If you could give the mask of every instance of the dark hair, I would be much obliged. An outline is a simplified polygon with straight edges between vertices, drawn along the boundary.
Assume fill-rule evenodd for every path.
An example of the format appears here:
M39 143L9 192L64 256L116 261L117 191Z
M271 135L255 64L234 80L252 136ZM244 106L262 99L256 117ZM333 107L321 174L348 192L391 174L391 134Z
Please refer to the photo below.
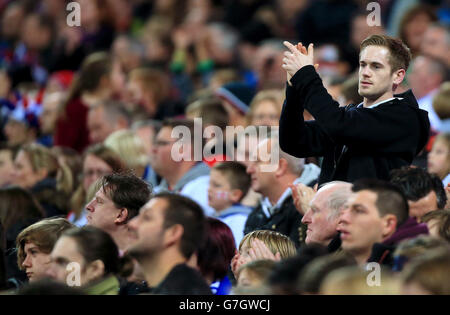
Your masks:
M104 100L96 105L90 109L94 110L102 108L104 112L105 118L108 122L116 122L120 119L124 119L129 125L131 121L131 117L129 113L126 109L124 103L119 101L113 100Z
M70 102L74 99L80 96L85 91L91 92L96 90L100 83L102 77L111 73L112 69L112 62L111 58L108 53L104 52L96 52L87 56L83 61L78 75L74 78L69 90L66 102L64 103L63 108L65 109Z
M385 47L389 50L390 54L389 59L389 63L391 67L391 72L401 69L407 70L409 66L412 56L409 48L399 39L394 38L386 35L373 35L363 40L360 46L361 53L366 47L371 46L380 46Z
M426 213L421 219L421 222L428 222L432 220L437 220L438 228L438 232L439 236L445 240L450 243L450 209L439 209L441 210L437 210Z
M166 229L176 224L179 224L183 226L184 232L181 239L180 250L185 258L190 258L193 253L203 244L205 238L206 220L202 209L195 201L183 196L170 193L165 192L156 194L153 198L160 198L166 200L168 204L164 212L164 228Z
M233 161L225 161L227 162L218 163L214 165L212 169L219 172L225 176L229 184L231 189L237 189L243 192L241 199L245 197L250 187L251 183L251 179L250 175L246 171L246 167L242 163Z
M353 266L357 264L355 259L351 256L342 252L335 254L331 254L324 256L319 257L315 259L306 266L302 271L298 279L298 287L299 293L304 294L304 293L313 294L319 294L321 285L326 276L333 271L342 267Z
M196 112L198 113L197 117L202 118L204 126L207 125L212 125L217 126L224 131L229 122L229 117L228 113L223 105L221 99L214 97L209 97L207 98L201 98L190 104L188 106L186 109L186 115L192 112Z
M230 228L226 224L219 220L214 218L208 217L206 220L206 239L203 245L197 250L197 263L201 273L204 277L209 276L212 272L213 280L214 281L221 279L227 274L232 259L235 254L236 246L232 232Z
M394 170L390 172L391 177L390 181L401 189L408 200L412 201L416 201L426 196L432 191L436 193L438 209L444 209L447 199L442 182L437 175L428 173L426 170L419 168L406 167Z
M86 262L89 263L100 259L104 265L104 276L110 274L119 275L125 277L129 276L132 272L132 268L130 268L130 259L127 255L122 258L119 255L119 250L115 242L109 234L98 228L91 226L85 226L81 228L75 227L64 232L60 237L71 237L77 244L77 249L83 257Z
M32 223L45 216L45 211L35 198L29 191L17 186L12 186L0 189L0 220L6 232L7 231L16 224L20 222L24 223L29 222L28 224Z
M126 208L128 212L127 222L138 215L140 208L149 201L151 194L151 187L143 180L131 173L115 173L113 174L107 175L102 178L101 186L106 195L112 200L116 208Z
M408 219L409 211L409 206L406 198L402 190L397 186L391 183L385 181L374 179L360 179L353 184L352 191L357 192L364 190L371 191L377 195L376 206L380 216L384 216L388 214L392 214L396 216L397 220L397 227L403 223Z
M305 266L314 259L320 256L328 254L328 251L326 247L318 244L311 244L301 247L298 255L283 260L276 265L269 277L269 284L276 294L297 294L297 279Z

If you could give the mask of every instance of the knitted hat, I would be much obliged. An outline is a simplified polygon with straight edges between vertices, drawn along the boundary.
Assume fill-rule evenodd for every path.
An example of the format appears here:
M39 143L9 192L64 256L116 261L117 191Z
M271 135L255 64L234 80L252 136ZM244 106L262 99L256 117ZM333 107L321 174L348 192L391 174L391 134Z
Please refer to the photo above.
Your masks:
M249 105L255 95L255 90L251 87L244 83L238 82L232 82L225 85L216 90L216 95L221 98L227 101L241 112L241 113L246 114L249 110Z

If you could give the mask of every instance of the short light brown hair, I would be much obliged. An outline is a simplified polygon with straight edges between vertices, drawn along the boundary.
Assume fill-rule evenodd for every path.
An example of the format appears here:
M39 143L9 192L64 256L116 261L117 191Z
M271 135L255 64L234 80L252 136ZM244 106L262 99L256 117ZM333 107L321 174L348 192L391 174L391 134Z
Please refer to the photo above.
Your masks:
M229 184L231 189L239 189L242 193L242 199L246 195L250 187L251 183L251 179L250 175L246 171L246 167L242 164L238 162L232 161L228 161L215 164L212 169L217 171L221 173L225 177Z
M70 228L75 227L70 222L63 218L48 218L40 221L27 227L17 236L16 241L17 256L18 268L23 269L22 264L25 259L26 255L24 248L27 243L32 243L37 246L40 251L46 254L50 254L56 242L62 233Z
M391 73L397 70L402 69L407 70L411 61L412 56L409 48L399 39L394 38L386 35L373 35L362 41L360 48L361 53L366 47L371 46L378 46L385 47L389 50L390 54L389 59L389 63L391 67Z
M297 251L294 242L287 236L275 231L269 230L256 230L249 233L244 236L239 245L239 252L245 244L250 245L254 239L261 240L268 248L273 254L280 253L281 260L283 259L297 255Z

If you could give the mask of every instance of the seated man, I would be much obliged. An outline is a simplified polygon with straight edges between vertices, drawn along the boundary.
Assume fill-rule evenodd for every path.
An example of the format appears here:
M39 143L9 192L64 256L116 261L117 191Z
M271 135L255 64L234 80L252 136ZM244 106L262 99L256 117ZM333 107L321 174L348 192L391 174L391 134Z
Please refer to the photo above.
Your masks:
M251 186L254 191L261 193L263 198L257 207L250 214L245 225L244 234L250 233L255 230L263 230L267 229L279 232L290 237L297 246L302 242L301 223L302 216L296 209L293 200L290 185L299 182L306 184L314 182L318 174L305 176L304 167L304 159L296 158L287 154L280 150L278 139L278 135L273 133L270 138L264 139L259 142L257 149L256 159L248 164L247 171L251 176ZM268 159L263 157L268 152L278 155L277 161L263 161Z
M201 161L195 161L194 147L196 146L194 138L195 132L195 125L193 121L181 119L169 119L164 121L161 128L157 134L152 149L151 166L158 175L162 177L160 185L155 188L155 192L169 191L181 194L190 198L197 202L203 209L206 215L211 215L215 212L208 204L207 192L209 183L209 176L210 170L208 165ZM179 139L171 134L176 128L181 131L189 130L189 139L184 136ZM182 145L182 156L174 156L174 152L180 153L175 145Z
M390 255L393 250L393 246L385 246L381 244L393 236L399 226L407 220L408 216L408 204L404 195L400 189L391 183L372 179L373 180L360 180L354 183L352 190L355 193L350 197L347 208L342 211L339 220L337 229L341 234L342 248L356 259L357 263L361 265L371 261L386 264L392 264ZM374 256L379 253L379 257Z
M161 193L155 195L149 202L142 207L138 216L129 223L130 228L134 233L135 239L128 251L129 255L137 260L142 269L152 294L164 294L189 295L198 294L203 295L212 294L208 285L199 272L187 266L186 263L199 246L204 238L206 221L202 210L198 204L185 197L170 193Z
M305 242L306 244L317 243L328 247L329 252L337 250L340 246L340 240L337 228L340 213L344 208L351 194L351 190L352 184L344 182L340 182L336 181L325 184L319 189L311 201L310 207L303 216L302 221L307 227Z
M120 250L125 252L130 242L130 234L128 226L128 222L138 214L139 210L150 198L151 194L151 190L146 182L131 174L111 174L103 177L100 189L96 193L94 197L86 207L88 224L101 229L108 233L114 240Z
M391 178L390 182L398 186L403 192L408 200L409 208L409 216L415 218L420 221L421 217L427 213L439 209L444 209L447 199L442 183L438 176L431 174L420 168L415 168L403 167L403 168L391 171Z

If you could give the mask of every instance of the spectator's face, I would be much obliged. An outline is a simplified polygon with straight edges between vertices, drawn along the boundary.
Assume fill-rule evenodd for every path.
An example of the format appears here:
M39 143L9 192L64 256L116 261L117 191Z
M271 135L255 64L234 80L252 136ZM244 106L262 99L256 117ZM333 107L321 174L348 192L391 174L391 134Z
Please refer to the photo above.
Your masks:
M406 39L408 46L413 51L419 51L421 43L423 39L424 34L431 22L431 21L427 14L423 13L415 16L405 27L405 33Z
M258 145L257 156L252 158L252 161L248 162L247 172L251 177L251 188L256 192L260 192L263 196L267 196L269 192L272 188L276 180L275 172L263 171L263 166L268 168L271 163L270 159L267 161L267 153L269 153L271 149L270 140L264 140Z
M8 150L1 150L0 153L0 187L4 187L11 184L13 182L14 168L14 164L12 158L12 152Z
M74 281L79 275L80 285L82 286L99 277L98 271L93 269L91 264L86 264L85 260L81 253L79 252L77 243L72 237L62 236L57 241L50 255L51 259L50 267L47 270L47 275L55 280L59 281L68 285L71 285L70 281ZM79 274L76 275L77 270L79 270Z
M210 178L208 192L208 204L213 208L218 211L223 210L231 206L233 202L231 199L234 193L231 188L227 178L222 173L218 171L213 169L210 173Z
M362 190L355 193L349 198L349 207L343 210L339 219L338 229L341 233L342 247L345 250L355 254L371 252L370 251L374 243L381 242L385 233L384 226L384 220L379 215L376 204L377 198L376 193L366 190Z
M411 88L414 94L418 99L423 97L434 89L439 87L441 80L439 75L432 74L430 71L430 62L425 58L421 56L415 58L411 68L411 72L409 74L408 79Z
M154 142L152 156L151 160L152 166L156 173L165 178L169 174L171 174L174 170L174 166L176 162L172 158L171 151L173 145L177 139L171 137L172 127L163 127L157 135Z
M424 215L427 213L438 209L437 201L437 197L436 193L432 190L424 197L416 201L412 201L408 200L409 208L409 216L419 219Z
M442 141L436 141L433 146L432 150L428 155L428 172L437 174L442 180L449 174L450 170L450 156L449 147Z
M19 35L19 34L24 16L24 12L20 5L18 6L9 6L5 11L2 18L1 23L2 37L9 39L13 39Z
M51 33L50 29L41 26L38 19L36 15L30 15L25 19L22 31L22 40L27 46L30 50L40 50L48 46L50 42L51 38Z
M106 120L106 116L104 110L102 106L91 109L89 112L88 117L87 125L89 132L89 137L92 143L100 143L104 141L109 135L115 131L114 123Z
M7 140L8 145L13 146L18 146L23 144L27 142L28 140L28 136L29 130L25 124L14 120L13 119L9 119L4 128L4 132Z
M122 220L119 219L119 217L121 210L116 207L114 203L101 187L97 192L92 200L88 203L86 207L87 213L87 224L101 229L105 231L110 231L114 227L116 223L120 223Z
M61 98L58 94L54 94L46 98L43 104L42 112L39 119L41 130L43 134L53 134L58 117L58 110Z
M393 91L394 78L396 77L395 73L391 75L391 67L389 63L389 51L387 48L379 46L367 46L360 54L359 81L359 86L358 91L360 95L371 100L376 100L385 95Z
M129 222L129 226L132 237L130 248L128 249L128 253L134 257L138 258L141 257L151 257L163 250L167 244L166 243L166 231L163 226L165 216L164 212L168 204L166 200L162 198L154 198L141 208L139 215L134 218Z
M36 281L45 277L46 272L50 265L50 254L46 254L41 251L38 246L31 242L27 242L24 247L25 257L24 261L22 263L22 267L24 268L28 278L30 282Z
M450 43L447 42L446 37L446 31L442 28L433 27L429 27L425 33L422 40L421 45L421 53L424 55L429 55L441 60L445 62L450 66L450 57L448 53L450 47Z
M153 145L155 134L155 130L154 128L149 126L145 126L140 128L136 130L136 134L142 141L143 145L144 145L147 156L151 157L153 149Z
M89 187L98 179L113 172L112 168L104 161L92 154L88 154L85 159L83 165L83 187L85 191L88 191Z
M280 114L275 105L272 101L267 100L263 100L257 105L254 111L251 124L257 126L279 126L279 120Z
M302 222L308 226L305 244L316 243L327 246L332 239L337 233L338 216L333 214L332 210L329 208L328 199L331 193L330 187L325 187L318 191L311 202L311 207L305 214L302 219Z
M19 151L14 162L13 183L23 188L28 189L34 186L38 182L44 179L47 174L42 170L36 170L38 171L33 170L32 166L27 154L23 151Z

